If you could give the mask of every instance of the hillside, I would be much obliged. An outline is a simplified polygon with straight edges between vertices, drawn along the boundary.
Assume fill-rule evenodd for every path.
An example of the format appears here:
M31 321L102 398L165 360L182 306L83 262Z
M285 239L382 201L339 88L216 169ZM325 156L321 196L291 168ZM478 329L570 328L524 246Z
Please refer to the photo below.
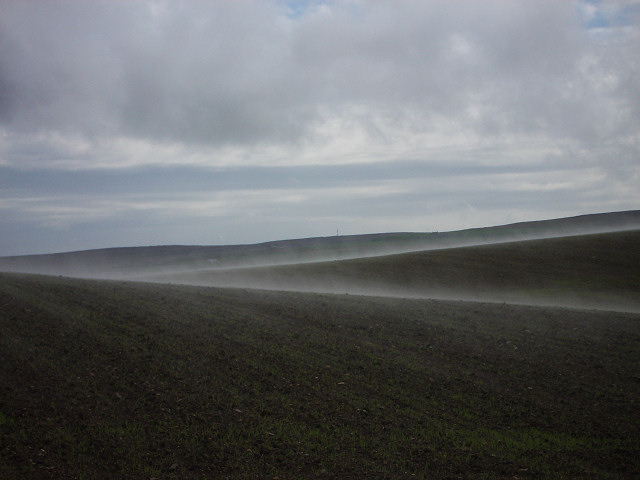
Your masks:
M636 314L460 302L257 291L75 279L0 273L0 478L48 479L95 478L133 479L260 478L491 478L502 479L551 478L632 479L640 469L637 440L640 429L640 381L637 362L640 357L640 317Z
M523 240L581 234L636 229L640 228L640 210L588 215L560 219L526 222L500 226L470 229L452 232L410 233L386 233L363 235L339 236L277 241L251 245L203 246L163 246L116 248L40 255L31 255L0 258L0 271L8 271L96 278L125 278L141 274L184 272L206 268L232 268L261 265L284 264L376 256L385 254Z
M148 277L150 280L201 285L360 294L469 299L517 303L528 303L640 311L640 230L622 232L586 235L416 252L378 257L328 262L223 270L205 270L173 275Z

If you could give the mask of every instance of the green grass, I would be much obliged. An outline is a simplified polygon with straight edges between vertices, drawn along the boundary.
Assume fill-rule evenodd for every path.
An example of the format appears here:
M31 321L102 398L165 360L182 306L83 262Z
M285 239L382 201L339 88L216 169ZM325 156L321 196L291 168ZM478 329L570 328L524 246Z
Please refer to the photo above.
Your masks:
M635 314L474 303L186 287L0 274L0 478L635 478L640 468L640 407L640 317Z

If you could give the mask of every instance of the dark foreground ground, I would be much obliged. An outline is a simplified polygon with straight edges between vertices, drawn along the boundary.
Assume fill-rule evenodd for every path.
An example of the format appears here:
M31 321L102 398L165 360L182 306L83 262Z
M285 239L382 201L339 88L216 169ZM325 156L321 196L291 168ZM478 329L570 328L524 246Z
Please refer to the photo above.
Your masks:
M475 303L215 289L0 274L0 478L281 478L637 478L640 471L640 314Z

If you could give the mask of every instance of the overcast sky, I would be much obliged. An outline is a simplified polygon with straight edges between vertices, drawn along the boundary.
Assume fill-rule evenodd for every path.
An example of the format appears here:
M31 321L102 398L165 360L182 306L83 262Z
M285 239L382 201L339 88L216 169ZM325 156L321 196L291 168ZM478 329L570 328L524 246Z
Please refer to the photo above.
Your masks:
M290 238L395 231L440 231L583 214L640 208L640 1L578 0L286 1L0 0L0 256L134 245L251 243Z

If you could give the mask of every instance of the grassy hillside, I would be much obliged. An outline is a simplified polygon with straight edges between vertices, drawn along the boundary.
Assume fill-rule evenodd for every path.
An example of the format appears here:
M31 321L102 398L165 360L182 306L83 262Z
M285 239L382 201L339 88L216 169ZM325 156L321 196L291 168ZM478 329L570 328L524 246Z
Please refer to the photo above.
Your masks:
M636 478L640 467L640 371L640 316L631 314L474 303L219 289L0 274L0 478L390 478Z
M218 268L293 263L361 257L393 253L549 237L640 228L640 210L606 213L540 221L524 222L507 225L437 233L386 233L363 235L337 236L277 241L251 245L205 246L167 246L114 248L43 255L31 255L0 258L0 271L9 271L98 278L123 278L143 272L148 274L210 268Z
M178 275L151 277L156 280L205 285L252 287L256 288L360 294L364 293L389 295L479 299L490 301L578 306L640 311L640 230L557 238L410 253L380 257L318 263L228 270L205 270Z

